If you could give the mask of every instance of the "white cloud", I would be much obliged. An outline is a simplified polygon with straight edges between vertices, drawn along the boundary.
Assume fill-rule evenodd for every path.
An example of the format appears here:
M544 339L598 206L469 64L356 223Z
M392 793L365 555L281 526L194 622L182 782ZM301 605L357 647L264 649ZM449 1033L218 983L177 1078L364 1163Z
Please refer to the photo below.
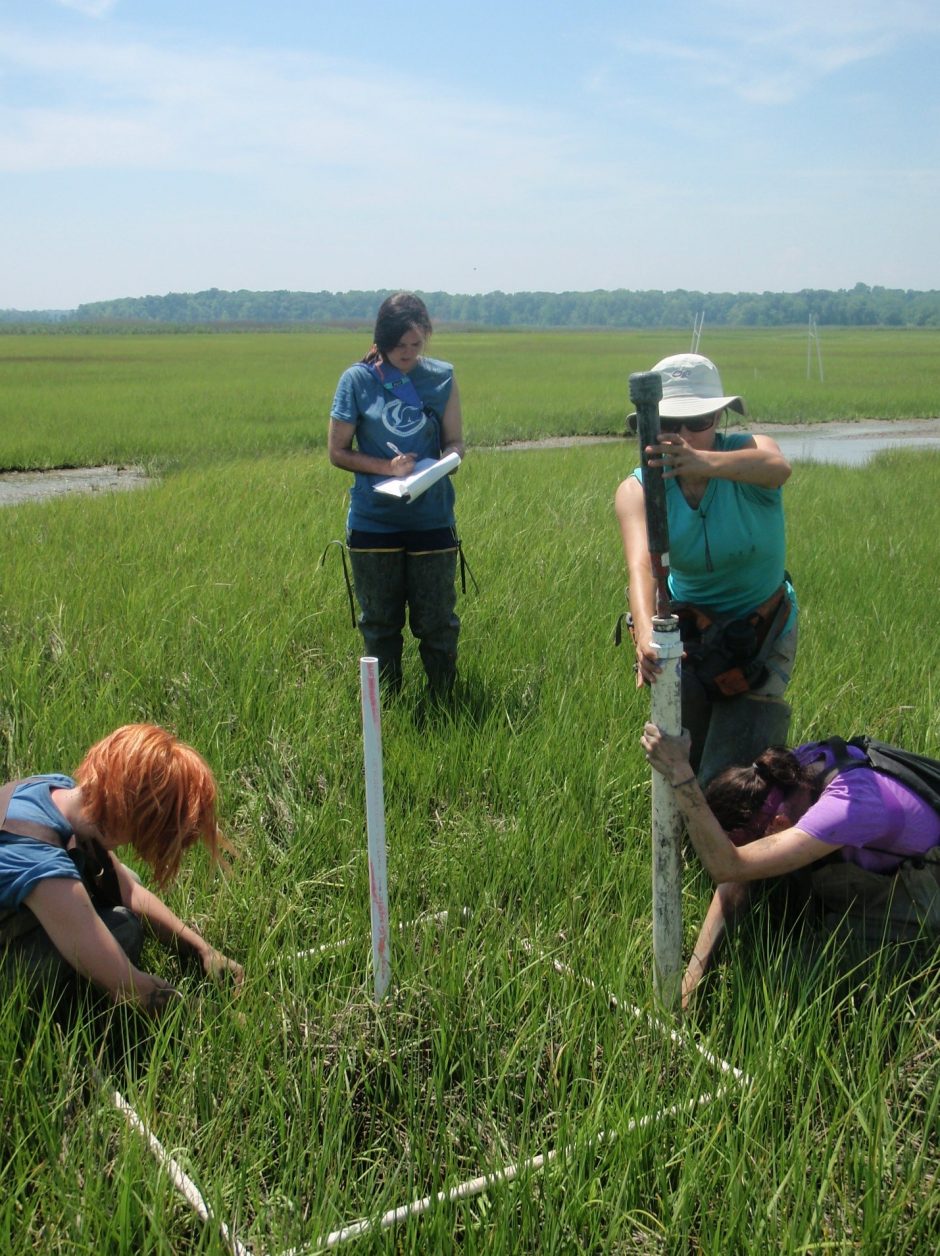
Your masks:
M105 16L117 6L118 0L55 0L61 7L72 9L92 18L100 18Z
M365 179L373 193L402 201L411 198L419 216L444 184L469 196L509 195L533 184L546 187L561 162L578 164L577 147L559 120L541 111L501 107L444 90L427 76L398 75L380 66L359 67L307 53L256 53L232 49L200 51L118 40L44 41L8 33L0 43L0 84L29 75L34 104L24 104L12 88L0 102L0 169L18 173L81 169L185 171L288 179L342 171L359 192Z
M936 284L931 241L937 195L933 137L940 120L928 66L940 5L900 0L884 11L869 0L786 0L672 0L665 6L598 4L621 29L577 15L577 40L553 30L512 74L473 48L426 60L346 37L355 14L320 39L304 21L290 44L286 25L272 22L260 46L244 26L207 0L205 5L124 6L134 23L101 22L0 20L0 168L11 191L0 204L4 235L18 241L4 276L6 302L25 308L58 307L112 295L206 287L441 287L453 290L626 286L728 288L834 286L857 279L918 287ZM71 0L90 16L110 12L102 0Z
M908 41L940 33L940 10L923 0L900 0L887 7L879 0L789 0L785 6L768 0L719 0L717 4L695 8L699 29L690 29L687 22L671 37L648 38L632 31L616 41L636 65L644 61L667 66L709 88L715 88L753 104L784 105L809 94L818 83L852 66L876 60Z

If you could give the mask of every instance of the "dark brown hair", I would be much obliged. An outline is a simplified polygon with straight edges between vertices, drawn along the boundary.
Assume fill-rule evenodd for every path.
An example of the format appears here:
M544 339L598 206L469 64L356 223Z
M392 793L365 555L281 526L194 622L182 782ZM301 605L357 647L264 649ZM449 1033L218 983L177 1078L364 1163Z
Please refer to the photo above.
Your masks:
M704 790L709 807L727 833L743 830L759 815L772 790L776 789L786 794L802 786L811 786L816 778L803 767L790 751L782 747L769 747L750 765L728 768L713 779Z
M428 311L422 299L410 292L397 292L383 301L377 314L373 336L373 345L363 361L370 365L384 357L399 344L403 336L413 328L418 330L426 340L430 338L433 329Z

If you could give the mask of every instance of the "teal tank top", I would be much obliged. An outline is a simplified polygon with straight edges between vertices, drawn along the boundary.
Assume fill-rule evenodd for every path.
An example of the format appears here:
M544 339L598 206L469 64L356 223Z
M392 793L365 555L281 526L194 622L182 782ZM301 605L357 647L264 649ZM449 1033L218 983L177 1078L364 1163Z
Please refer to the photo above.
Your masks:
M721 615L742 616L768 599L783 582L785 567L785 530L781 490L712 478L698 507L692 508L685 499L677 480L665 480L670 562L669 590L674 600L710 607ZM745 447L749 438L743 433L717 434L715 448L726 452ZM642 467L632 473L642 484Z

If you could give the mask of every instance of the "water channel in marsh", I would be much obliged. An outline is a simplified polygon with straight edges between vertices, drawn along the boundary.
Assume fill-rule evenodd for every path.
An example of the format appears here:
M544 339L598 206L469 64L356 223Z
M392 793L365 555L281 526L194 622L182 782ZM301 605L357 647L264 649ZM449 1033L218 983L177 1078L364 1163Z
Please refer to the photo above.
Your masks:
M920 448L940 451L940 418L898 421L863 420L802 425L780 424L753 425L757 430L776 439L788 461L804 460L849 466L863 466L875 453L894 448ZM588 444L622 442L626 438L618 436L568 436L529 441L518 441L495 447L502 450L565 448Z
M784 454L790 461L803 460L858 467L880 451L893 448L911 448L940 450L940 418L891 422L868 420L802 425L765 425L762 430L777 439ZM80 468L56 468L38 471L0 471L0 506L47 500L69 494L119 491L145 487L157 482L136 466L101 466ZM491 448L498 450L560 449L590 444L623 443L624 436L566 436L513 442Z
M75 493L111 492L145 487L156 482L138 467L128 466L100 466L76 468L57 468L35 471L0 471L0 506L21 504L32 501L42 501Z

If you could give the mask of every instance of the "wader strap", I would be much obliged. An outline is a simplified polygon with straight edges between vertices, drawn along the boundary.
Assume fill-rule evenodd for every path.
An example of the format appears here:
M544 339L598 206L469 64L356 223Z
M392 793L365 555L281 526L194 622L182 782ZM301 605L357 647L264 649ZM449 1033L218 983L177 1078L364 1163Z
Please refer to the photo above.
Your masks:
M22 781L16 780L4 785L0 790L0 830L21 836L47 838L51 833L58 841L58 834L49 826L26 821L8 820L7 813L14 791ZM27 907L0 909L0 945L4 946L38 927L38 920Z
M790 606L789 601L784 592L773 620L769 626L759 651L755 657L755 661L764 664L775 642L785 625L790 613Z
M751 621L755 616L761 621L769 624L766 636L772 640L778 635L790 613L791 608L787 592L787 586L784 582L762 603L737 618ZM729 615L719 612L709 606L683 602L673 602L673 612L682 618L683 613L694 619L696 628L700 634L713 626L721 629L734 620ZM774 619L769 621L769 616L775 611Z
M346 547L343 541L337 540L332 540L327 545L321 557L319 565L322 567L330 547L334 545L339 547L341 555L344 577L347 593L352 625L353 629L357 628L353 589L346 558Z
M785 605L789 615L789 601L786 594L786 583L784 583L763 603L753 609L750 613L752 615L757 615L762 618L766 617L779 606Z
M763 616L776 605L776 613L769 625L759 650L753 661L764 663L775 641L783 629L790 613L790 604L786 594L785 586L781 586L768 600L749 614ZM624 626L633 634L633 621L631 613L629 611L620 613L615 624L613 641L615 646L621 646ZM697 608L688 603L688 609L693 612L705 614L712 623L720 622L717 616L706 608Z
M458 552L460 568L461 587L463 595L466 595L466 576L469 575L475 591L479 594L479 586L466 560L462 544L455 534L455 539Z
M0 829L18 836L23 836L46 840L52 837L57 843L61 843L61 835L51 826L32 821L7 819L7 813L14 791L18 786L36 778L25 778L25 780L17 780L9 783L0 788Z

